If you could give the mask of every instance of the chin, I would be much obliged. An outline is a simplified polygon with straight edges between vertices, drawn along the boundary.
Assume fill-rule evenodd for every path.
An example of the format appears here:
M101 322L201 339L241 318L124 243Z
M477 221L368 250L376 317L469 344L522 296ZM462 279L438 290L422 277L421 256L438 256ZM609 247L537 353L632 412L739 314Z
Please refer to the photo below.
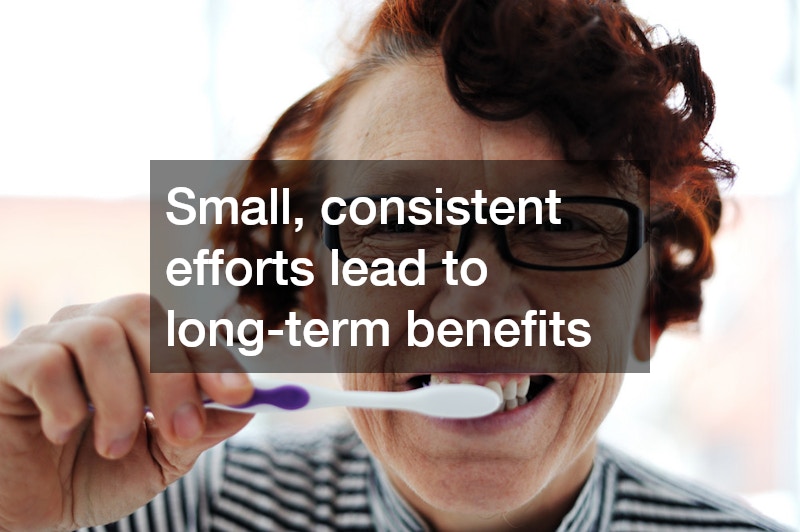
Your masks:
M475 463L468 463L463 460L456 460L452 463L427 464L425 468L418 463L402 473L403 480L396 479L395 484L403 483L424 503L440 510L466 515L485 517L511 512L522 507L534 499L547 483L548 477L530 462L522 464L511 461L505 464L490 461Z

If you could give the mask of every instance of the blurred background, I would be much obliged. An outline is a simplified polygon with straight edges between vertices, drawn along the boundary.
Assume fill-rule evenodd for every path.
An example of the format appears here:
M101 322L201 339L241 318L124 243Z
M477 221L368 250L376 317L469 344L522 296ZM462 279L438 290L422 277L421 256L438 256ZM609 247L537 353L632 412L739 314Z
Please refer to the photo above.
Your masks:
M170 2L26 2L0 4L0 276L0 344L9 343L24 326L46 321L59 307L149 289L149 161L155 159L240 159L249 156L282 110L327 77L341 63L346 41L375 2L304 0L290 2L179 0ZM672 35L683 34L700 45L703 63L716 86L719 113L710 137L740 168L739 182L725 194L727 205L723 228L716 242L717 274L706 286L706 310L698 326L668 333L660 343L649 374L629 376L617 405L602 429L602 438L662 468L740 495L764 512L789 525L800 526L800 393L800 339L800 237L798 213L800 206L800 1L766 0L758 4L692 0L628 0L632 11ZM315 417L274 416L265 422L271 426L318 423L343 414L326 410ZM302 376L329 384L330 376Z

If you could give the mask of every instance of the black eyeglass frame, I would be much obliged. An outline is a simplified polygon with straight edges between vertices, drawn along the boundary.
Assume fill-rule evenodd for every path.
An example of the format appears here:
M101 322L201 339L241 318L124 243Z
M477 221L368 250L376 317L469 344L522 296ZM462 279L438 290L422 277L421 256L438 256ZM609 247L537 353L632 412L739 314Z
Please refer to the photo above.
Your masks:
M628 216L628 232L625 250L620 258L611 262L596 265L574 266L561 266L539 265L519 260L512 255L504 227L488 220L486 225L492 225L496 234L497 249L503 259L510 264L527 269L549 271L584 271L614 268L627 262L642 248L647 238L643 209L624 199L600 196L567 196L560 198L562 204L576 203L609 205L619 207L625 210ZM468 249L473 227L478 224L475 220L476 206L459 206L470 212L470 220L461 226L458 244L452 257L458 261L464 258ZM416 196L398 195L363 195L343 199L344 203L333 203L328 206L328 218L337 218L342 210L358 198L365 198L378 202L384 198L397 198L407 202ZM341 262L349 259L342 248L338 225L328 224L323 219L323 242L330 251L338 250ZM433 269L443 267L443 263L439 262L425 265L425 269ZM434 198L428 198L433 205Z

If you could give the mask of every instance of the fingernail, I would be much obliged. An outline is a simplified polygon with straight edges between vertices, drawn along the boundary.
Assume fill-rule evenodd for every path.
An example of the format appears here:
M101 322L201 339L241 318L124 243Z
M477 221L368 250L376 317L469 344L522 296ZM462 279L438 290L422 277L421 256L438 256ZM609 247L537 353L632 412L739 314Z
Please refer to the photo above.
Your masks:
M221 373L219 378L223 386L227 388L237 389L247 387L249 384L249 379L247 375L243 373Z
M112 441L106 449L105 456L112 459L120 458L126 454L130 447L133 435L128 435L123 437L114 439Z
M202 419L199 411L197 407L194 403L185 403L177 408L173 416L173 429L178 438L187 441L192 441L198 438L202 432Z

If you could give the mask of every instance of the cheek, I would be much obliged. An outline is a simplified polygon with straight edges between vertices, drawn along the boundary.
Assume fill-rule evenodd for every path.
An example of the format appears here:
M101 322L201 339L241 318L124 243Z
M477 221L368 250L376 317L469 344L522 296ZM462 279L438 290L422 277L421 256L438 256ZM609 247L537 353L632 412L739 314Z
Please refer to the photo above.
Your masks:
M635 259L619 268L603 271L603 278L596 283L596 288L586 296L586 304L591 307L592 325L606 342L623 342L630 348L632 339L645 307L649 275L646 254L639 254Z
M584 272L577 272L552 276L552 282L545 283L549 301L545 301L543 291L536 291L536 285L542 286L542 281L533 285L531 297L541 303L551 316L555 312L559 312L562 319L568 323L572 320L582 319L588 322L591 341L588 346L575 349L576 356L582 360L582 370L589 372L611 372L624 371L633 345L634 336L642 314L647 293L648 279L647 257L643 254L619 268Z
M376 274L376 270L369 270L361 286L351 286L345 282L342 272L343 262L332 264L332 253L320 242L316 249L316 261L315 282L316 288L326 302L327 318L356 318L360 317L371 318L384 317L385 319L402 317L401 323L405 322L407 310L420 308L434 295L444 278L441 270L424 270L423 285L405 286L396 271L388 275L383 269L374 284L370 275ZM391 274L397 286L374 286L386 280ZM337 284L333 285L334 266L336 270ZM365 276L354 275L353 278L361 278ZM412 280L416 279L409 273Z
M592 437L613 405L620 390L624 379L624 373L581 373L576 376L576 384L573 390L573 396L568 416L569 420L565 425L570 426L576 431L582 433L581 437L574 438L578 441L583 441Z
M417 314L428 305L436 290L436 282L419 287L375 287L368 280L363 286L349 286L343 283L332 287L328 281L326 292L326 317L330 327L335 328L337 322L349 321L347 326L341 326L340 346L332 346L332 353L339 372L393 372L389 355L394 349L402 351L406 348L408 311L413 309ZM368 345L368 330L372 331L372 345ZM354 320L365 320L359 325L353 325ZM385 322L386 327L380 326Z
M349 409L349 414L355 428L364 443L374 454L380 458L389 454L396 449L397 442L402 440L392 431L397 424L394 418L396 414L391 411L364 409ZM380 390L387 389L386 374L380 373L344 373L339 375L342 387L347 390Z
M535 296L538 287L549 286L548 292L554 296L553 310L570 313L577 317L581 314L598 318L613 312L614 316L638 316L642 308L648 282L647 256L642 254L624 265L616 268L592 271L561 273L531 284Z

